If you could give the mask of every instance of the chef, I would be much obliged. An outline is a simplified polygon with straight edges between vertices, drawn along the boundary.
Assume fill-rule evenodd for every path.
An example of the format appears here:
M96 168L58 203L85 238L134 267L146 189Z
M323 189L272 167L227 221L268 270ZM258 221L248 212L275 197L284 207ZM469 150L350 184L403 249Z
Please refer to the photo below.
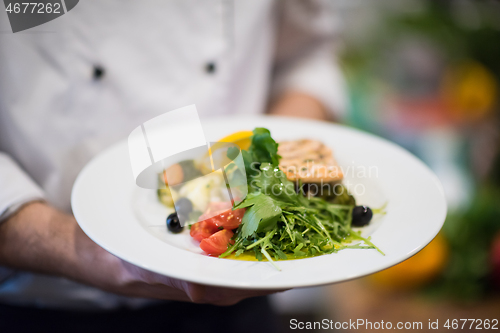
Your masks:
M240 325L239 332L259 330L264 333L272 324L269 306L264 298L249 298L269 293L265 291L249 291L210 287L158 275L129 264L110 254L90 240L79 227L71 213L70 192L77 174L91 158L115 142L126 137L136 126L162 113L195 103L201 118L234 115L267 113L326 120L340 117L345 107L342 76L334 61L332 39L335 35L337 23L332 16L328 1L289 0L285 1L259 0L160 0L96 1L86 0L57 19L23 32L12 33L6 12L0 10L0 327L9 327L8 332L25 331L104 331L113 328L125 332L138 330L179 332L190 331L224 332L220 325ZM259 321L249 321L247 317L253 313L258 314ZM221 308L212 305L238 305Z

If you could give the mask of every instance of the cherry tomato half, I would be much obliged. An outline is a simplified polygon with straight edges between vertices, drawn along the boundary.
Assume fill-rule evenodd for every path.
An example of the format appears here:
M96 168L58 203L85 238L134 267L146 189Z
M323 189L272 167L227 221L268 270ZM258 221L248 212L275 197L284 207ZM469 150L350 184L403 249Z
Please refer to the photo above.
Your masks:
M205 221L210 224L216 228L222 228L230 230L235 229L241 224L242 219L246 209L238 209L233 211L230 205L223 203L214 202L210 204L208 210L204 214L200 216L199 221Z
M211 255L219 255L223 253L227 250L229 244L234 244L234 241L231 240L234 234L231 230L224 229L217 232L209 237L202 240L200 244L200 248L208 254Z
M207 223L206 221L201 221L203 222L198 222L192 225L191 228L190 233L191 237L192 237L198 241L202 241L204 239L209 237L218 231L218 228L216 227L212 224Z

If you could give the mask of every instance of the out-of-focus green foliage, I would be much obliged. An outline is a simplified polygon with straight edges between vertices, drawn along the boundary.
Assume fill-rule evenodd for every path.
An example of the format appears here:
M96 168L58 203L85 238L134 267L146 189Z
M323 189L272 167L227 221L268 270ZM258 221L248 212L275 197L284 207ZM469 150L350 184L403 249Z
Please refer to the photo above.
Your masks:
M451 250L449 262L437 287L442 291L451 296L469 299L483 297L490 287L488 279L491 271L490 257L492 241L496 233L500 232L500 188L492 186L486 186L478 190L469 209L466 213L459 215L449 215L443 229Z
M498 18L492 17L489 6L494 5L483 1L478 1L474 4L479 20L478 25L474 27L467 26L456 19L453 14L453 6L457 4L452 1L442 1L428 0L423 10L401 15L400 13L390 14L383 18L383 23L379 27L368 32L371 36L368 43L363 43L362 48L350 46L348 42L342 57L344 64L349 68L360 68L369 66L384 56L398 40L405 40L410 36L414 37L419 36L440 46L446 54L450 61L457 61L467 58L476 60L491 70L496 76L500 77L500 29L493 24Z

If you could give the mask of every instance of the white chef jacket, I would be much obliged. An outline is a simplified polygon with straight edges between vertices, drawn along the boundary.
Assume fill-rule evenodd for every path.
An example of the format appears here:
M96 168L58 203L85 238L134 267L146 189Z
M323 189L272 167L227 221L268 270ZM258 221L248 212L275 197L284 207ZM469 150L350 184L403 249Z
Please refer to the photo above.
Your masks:
M0 9L0 220L4 220L22 204L34 199L43 198L59 209L70 213L70 191L78 172L92 157L117 140L125 138L136 126L162 113L190 104L196 104L201 118L214 115L263 113L270 98L288 89L309 93L337 112L345 109L342 77L332 58L332 41L337 25L326 1L287 0L282 2L269 0L85 0L61 17L25 32L11 33L6 12ZM117 296L64 279L10 270L3 267L0 276L0 302L77 309L142 305L141 300Z

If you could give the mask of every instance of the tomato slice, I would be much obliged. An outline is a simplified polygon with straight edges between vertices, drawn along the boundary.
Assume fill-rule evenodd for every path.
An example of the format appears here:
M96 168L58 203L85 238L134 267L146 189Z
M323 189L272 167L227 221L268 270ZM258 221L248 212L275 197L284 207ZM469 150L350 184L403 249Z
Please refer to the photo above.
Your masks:
M216 227L212 224L207 223L206 221L201 221L203 222L198 222L192 225L191 228L190 233L191 237L192 237L198 241L202 241L204 239L209 237L218 231L218 228Z
M202 240L200 244L200 248L208 254L211 255L219 255L223 253L227 250L229 244L234 244L234 241L230 239L235 234L230 230L224 229L215 233L209 237Z
M241 223L245 210L246 209L239 209L234 211L230 209L230 210L225 211L220 214L206 220L207 223L212 225L217 228L221 227L229 230L236 229Z
M199 221L204 221L216 228L222 228L230 230L237 228L241 223L245 210L244 208L235 210L233 211L230 204L226 203L212 202L208 209L204 214L200 216Z

